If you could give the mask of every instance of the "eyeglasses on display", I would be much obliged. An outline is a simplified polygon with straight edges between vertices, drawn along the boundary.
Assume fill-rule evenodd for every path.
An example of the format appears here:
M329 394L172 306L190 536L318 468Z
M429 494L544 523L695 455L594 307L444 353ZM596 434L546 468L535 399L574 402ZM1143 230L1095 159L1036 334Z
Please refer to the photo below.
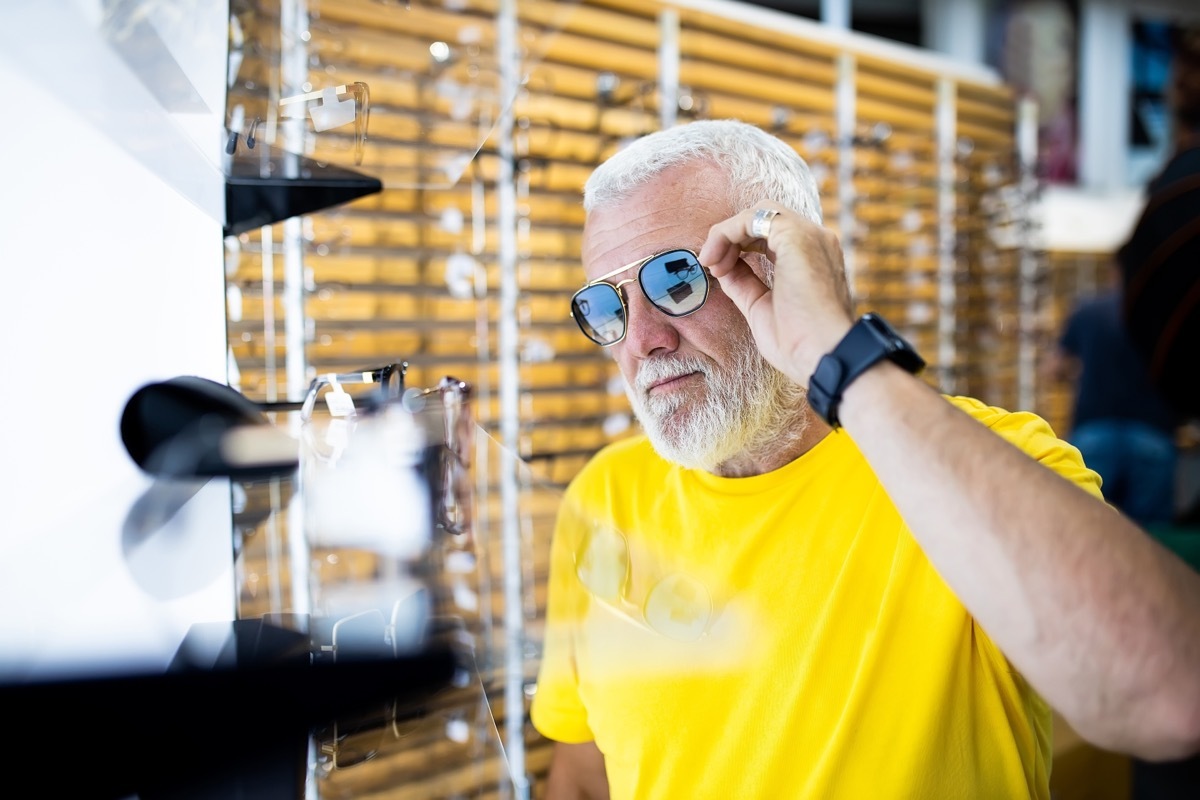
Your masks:
M339 387L344 384L379 384L379 399L385 402L396 400L403 394L408 362L397 362L356 372L318 375L311 383L301 407L301 419L307 422L312 416L319 393L324 387Z

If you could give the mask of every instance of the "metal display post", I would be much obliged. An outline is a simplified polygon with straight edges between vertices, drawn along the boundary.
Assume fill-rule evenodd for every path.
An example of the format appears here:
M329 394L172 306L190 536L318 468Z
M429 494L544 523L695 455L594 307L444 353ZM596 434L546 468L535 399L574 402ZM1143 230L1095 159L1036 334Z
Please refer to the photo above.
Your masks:
M942 78L937 81L936 134L937 138L938 198L938 335L937 359L939 390L951 394L956 393L957 329L956 252L956 190L957 86L951 79Z
M680 20L678 10L666 9L659 13L658 79L660 103L660 127L665 130L675 125L679 108L680 38Z
M855 293L855 261L856 249L854 240L856 191L854 180L855 157L854 140L857 121L856 60L851 53L840 53L837 58L836 109L837 135L837 182L839 202L838 230L843 250L847 284L853 297Z
M500 419L501 442L511 452L520 453L519 363L517 215L515 178L514 113L511 103L503 109L496 129L499 157L497 225L499 246L500 291L498 344ZM505 650L505 731L504 746L517 800L527 800L530 788L525 766L524 733L525 708L524 685L524 633L518 476L514 460L502 460L500 478L501 487ZM520 87L516 0L500 0L496 14L497 33L496 42L503 97L515 97Z
M1018 108L1016 139L1018 162L1018 181L1020 204L1018 215L1020 259L1019 266L1018 322L1018 368L1017 385L1019 410L1030 410L1034 408L1037 370L1037 345L1039 248L1032 211L1038 195L1037 161L1038 157L1038 136L1037 105L1033 99L1021 99Z

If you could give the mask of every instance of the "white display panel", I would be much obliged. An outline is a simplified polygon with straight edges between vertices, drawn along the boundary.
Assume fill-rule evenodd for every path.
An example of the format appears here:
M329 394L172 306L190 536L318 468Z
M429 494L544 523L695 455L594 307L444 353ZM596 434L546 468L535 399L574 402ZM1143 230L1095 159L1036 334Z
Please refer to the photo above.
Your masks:
M9 101L0 139L7 161L0 205L0 254L5 288L0 327L6 388L0 397L4 468L0 472L0 677L44 676L63 671L99 671L164 666L193 622L232 619L234 604L228 483L211 481L156 538L137 542L121 535L127 512L151 482L131 461L119 437L119 420L127 398L144 383L191 373L224 382L226 371L222 226L224 181L219 169L219 136L206 143L203 131L220 131L225 54L223 39L200 59L192 49L178 60L204 94L204 103L181 112L165 110L102 31L101 3L61 2L0 6L0 79ZM221 3L190 6L192 31L225 31L226 8ZM154 170L155 158L176 154L166 176Z

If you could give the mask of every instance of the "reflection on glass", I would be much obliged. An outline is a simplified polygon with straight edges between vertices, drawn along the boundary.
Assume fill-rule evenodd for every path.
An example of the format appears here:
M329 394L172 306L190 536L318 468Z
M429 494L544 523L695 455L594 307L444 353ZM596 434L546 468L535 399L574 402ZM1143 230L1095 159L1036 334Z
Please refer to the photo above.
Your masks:
M365 82L357 81L352 83L282 98L279 102L283 118L304 117L306 112L315 132L323 132L353 123L354 127L354 163L361 166L369 121L370 105L369 87ZM247 146L254 147L248 134ZM351 99L342 99L339 95L351 95Z
M321 798L353 798L401 787L413 797L456 797L467 798L491 796L505 759L484 686L477 680L465 680L417 703L391 703L357 717L340 720L315 732L318 754L313 786Z
M576 576L592 597L634 623L658 634L681 641L696 641L708 631L713 615L713 604L709 592L698 579L675 570L659 576L663 566L648 558L639 559L636 565L632 561L627 539L616 527L594 519L574 554ZM643 593L635 591L634 586L647 584L650 588ZM635 571L645 574L635 576Z

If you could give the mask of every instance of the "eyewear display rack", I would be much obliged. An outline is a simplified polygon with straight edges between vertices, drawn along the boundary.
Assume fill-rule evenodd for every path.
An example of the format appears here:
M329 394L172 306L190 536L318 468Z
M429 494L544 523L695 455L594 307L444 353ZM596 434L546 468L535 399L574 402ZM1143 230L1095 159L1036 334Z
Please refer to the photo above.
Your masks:
M493 547L476 589L489 618L521 637L520 657L504 673L521 672L523 688L488 686L519 793L545 776L550 750L525 719L539 652L550 536L560 488L605 443L637 431L613 362L579 334L567 311L567 299L580 285L581 188L591 169L631 137L690 119L737 117L775 131L807 159L820 184L826 222L841 234L859 310L879 310L919 347L930 365L924 377L947 392L978 394L1001 406L1042 410L1045 389L1036 382L1035 349L1047 336L1066 285L1048 278L1048 259L1035 246L1036 154L1029 135L1036 115L988 70L735 2L610 0L413 0L403 3L372 0L236 1L229 123L248 156L248 135L378 179L382 190L335 208L240 232L227 238L230 344L242 391L258 400L296 399L315 375L405 360L410 386L430 386L450 374L475 386L475 417L497 445L475 472L477 524ZM385 756L354 766L356 786L373 797L408 797ZM242 551L245 574L259 574L265 555L256 540ZM311 111L333 101L352 104L339 126ZM503 796L504 781L491 779L453 796ZM423 763L435 783L440 761L431 749ZM248 583L242 602L247 609L262 610Z

